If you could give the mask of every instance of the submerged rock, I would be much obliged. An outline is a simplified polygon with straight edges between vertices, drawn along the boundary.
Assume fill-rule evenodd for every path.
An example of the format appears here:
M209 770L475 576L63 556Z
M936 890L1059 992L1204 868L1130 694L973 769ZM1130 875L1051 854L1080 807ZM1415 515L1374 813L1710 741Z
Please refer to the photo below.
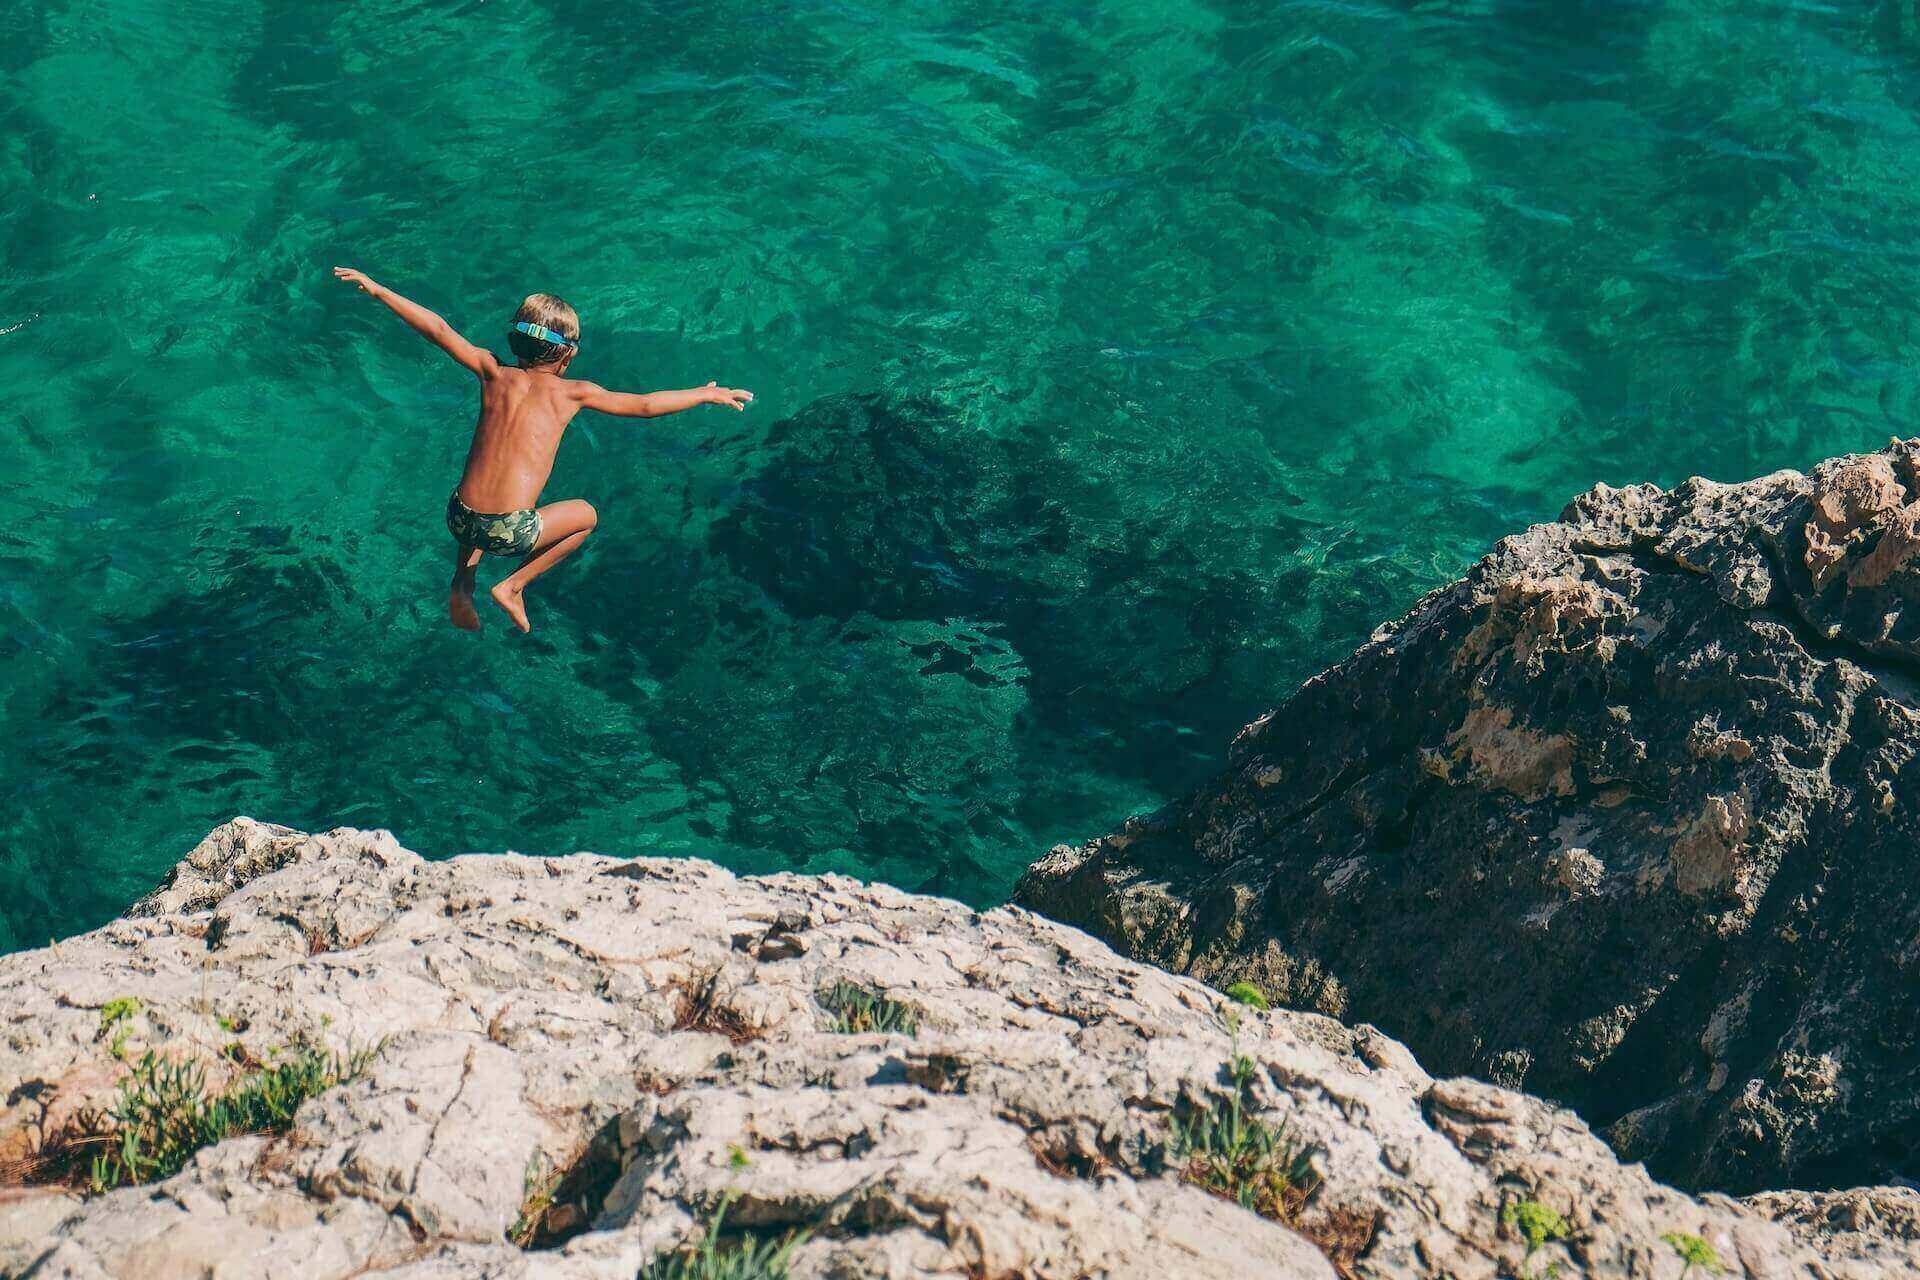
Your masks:
M47 949L0 957L0 1140L18 1156L110 1096L125 1061L149 1050L220 1073L300 1041L377 1048L363 1072L305 1102L289 1130L210 1145L164 1182L89 1196L46 1186L0 1190L0 1274L11 1277L366 1276L620 1277L693 1238L724 1202L727 1227L771 1238L801 1228L793 1277L1334 1277L1329 1250L1354 1277L1673 1276L1682 1245L1706 1250L1728 1276L1858 1280L1920 1271L1897 1191L1869 1192L1857 1207L1783 1203L1782 1220L1724 1197L1690 1198L1621 1163L1573 1114L1472 1079L1434 1080L1394 1040L1311 1013L1245 1010L1198 983L1125 960L1080 932L1011 908L988 912L835 877L740 879L702 862L480 855L426 863L382 833L302 834L240 819L216 831L129 918ZM1188 1183L1168 1145L1174 1123L1226 1102L1239 1055L1247 1114L1299 1146L1297 1232ZM903 1034L841 1032L821 993L852 987L884 998ZM1559 1227L1528 1258L1527 1223Z
M1015 900L1096 933L1130 955L1220 983L1250 979L1283 1003L1381 1024L1435 1070L1499 1080L1571 1104L1623 1154L1688 1187L1842 1186L1920 1174L1920 767L1920 570L1920 440L1731 486L1694 478L1674 489L1595 487L1551 523L1516 536L1237 736L1226 773L1184 802L1080 848L1058 848L1024 877Z

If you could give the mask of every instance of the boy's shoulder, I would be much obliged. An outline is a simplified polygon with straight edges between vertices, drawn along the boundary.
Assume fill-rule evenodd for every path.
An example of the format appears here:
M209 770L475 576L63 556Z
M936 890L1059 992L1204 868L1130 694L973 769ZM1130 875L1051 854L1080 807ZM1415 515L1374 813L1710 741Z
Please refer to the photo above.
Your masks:
M590 396L603 392L604 388L590 380L563 376L555 377L556 391L560 397L579 403Z

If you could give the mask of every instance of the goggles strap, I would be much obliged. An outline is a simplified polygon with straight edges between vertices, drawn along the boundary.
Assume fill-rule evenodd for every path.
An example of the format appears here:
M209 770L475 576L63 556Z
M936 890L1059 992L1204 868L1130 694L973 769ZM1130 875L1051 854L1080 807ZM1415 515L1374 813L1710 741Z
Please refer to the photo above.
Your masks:
M513 326L514 330L539 340L570 348L577 348L577 339L571 339L544 326L532 322L518 321Z

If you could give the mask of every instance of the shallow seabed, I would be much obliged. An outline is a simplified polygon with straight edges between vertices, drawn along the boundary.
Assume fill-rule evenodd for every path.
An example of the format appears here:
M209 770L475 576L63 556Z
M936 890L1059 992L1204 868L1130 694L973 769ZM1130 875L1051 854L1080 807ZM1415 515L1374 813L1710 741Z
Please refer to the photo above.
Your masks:
M1091 835L1205 777L1231 731L1485 549L1596 481L1735 479L1914 432L1920 32L1910 5L1734 2L889 4L316 3L0 0L0 950L106 919L214 823L238 811L302 826L387 825L415 849L705 853L744 869L839 869L990 903L1047 843ZM584 314L583 377L631 388L726 380L760 394L744 417L711 409L652 423L581 420L550 490L595 501L602 532L533 596L534 636L446 629L441 509L464 451L474 392L462 374L326 270L355 263L495 345L522 293L556 290Z

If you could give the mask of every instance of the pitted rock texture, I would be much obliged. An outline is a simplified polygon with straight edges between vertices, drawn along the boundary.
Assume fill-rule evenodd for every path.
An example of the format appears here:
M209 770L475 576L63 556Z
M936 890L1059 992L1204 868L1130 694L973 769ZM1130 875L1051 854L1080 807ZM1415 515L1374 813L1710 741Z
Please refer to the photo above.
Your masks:
M1681 1266L1662 1234L1701 1235L1735 1278L1834 1280L1920 1273L1914 1242L1790 1206L1791 1228L1725 1197L1690 1198L1621 1163L1573 1114L1484 1082L1431 1079L1398 1042L1312 1013L1244 1013L1201 984L1128 961L1080 932L1013 908L988 912L835 877L740 879L702 862L476 855L427 863L379 832L306 835L241 819L215 831L131 917L52 948L0 958L0 1140L30 1147L46 1118L105 1101L119 1072L99 1011L110 999L138 999L123 1048L217 1063L236 1035L255 1057L296 1039L379 1048L365 1073L304 1104L290 1133L221 1142L167 1181L87 1198L37 1187L0 1193L0 1274L9 1277L633 1277L649 1258L687 1242L725 1196L732 1225L770 1233L805 1227L794 1277L1332 1278L1330 1263L1304 1236L1180 1181L1165 1152L1171 1118L1224 1096L1230 1054L1253 1060L1255 1113L1307 1143L1322 1182L1305 1220L1343 1209L1375 1223L1355 1276L1483 1279L1519 1275L1673 1278ZM605 1189L585 1206L587 1229L555 1249L524 1252L503 1238L521 1209L527 1170L566 1165L589 1141L608 1163ZM815 994L841 980L881 989L920 1011L917 1036L835 1033ZM1526 1197L1566 1214L1574 1233L1527 1260L1501 1210Z
M1920 714L1920 651L1920 440L1744 483L1592 489L1552 523L1503 540L1486 559L1238 735L1225 774L1186 801L1080 848L1060 847L1028 871L1015 900L1091 931L1130 955L1216 982L1253 980L1286 1003L1381 1025L1436 1071L1495 1079L1572 1105L1622 1153L1682 1186L1731 1190L1903 1180L1920 1174Z

